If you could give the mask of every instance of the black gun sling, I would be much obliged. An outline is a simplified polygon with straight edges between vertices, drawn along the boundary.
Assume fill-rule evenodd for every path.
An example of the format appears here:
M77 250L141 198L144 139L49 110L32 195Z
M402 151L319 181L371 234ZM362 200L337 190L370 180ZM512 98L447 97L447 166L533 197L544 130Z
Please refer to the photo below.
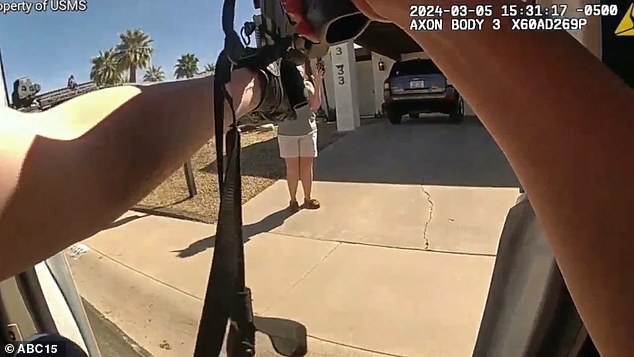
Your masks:
M214 110L217 165L221 199L212 265L206 292L194 355L196 357L220 356L229 322L226 350L229 357L255 356L255 334L256 330L268 335L276 351L283 356L304 356L307 351L307 335L306 328L298 322L274 318L253 317L251 291L245 284L245 269L242 221L240 154L240 134L232 99L225 86L231 79L231 71L235 65L244 58L244 48L233 28L235 5L235 0L225 0L223 5L222 24L225 35L225 47L217 59L214 86ZM232 112L232 124L224 139L224 105L226 99ZM224 148L226 143L227 162L224 163Z

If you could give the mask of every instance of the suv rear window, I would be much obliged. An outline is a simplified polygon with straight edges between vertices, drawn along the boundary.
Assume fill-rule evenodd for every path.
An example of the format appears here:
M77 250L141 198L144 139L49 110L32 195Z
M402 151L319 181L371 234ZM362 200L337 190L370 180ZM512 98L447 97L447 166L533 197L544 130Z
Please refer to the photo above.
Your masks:
M409 75L432 74L441 74L441 72L437 66L430 60L409 60L411 61L396 62L391 69L390 76L399 75Z

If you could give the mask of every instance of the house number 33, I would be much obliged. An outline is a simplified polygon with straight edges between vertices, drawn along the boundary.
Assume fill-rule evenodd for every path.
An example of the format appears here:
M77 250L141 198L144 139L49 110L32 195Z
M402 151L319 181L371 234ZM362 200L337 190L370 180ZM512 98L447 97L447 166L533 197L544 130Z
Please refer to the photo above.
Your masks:
M343 64L339 64L337 65L336 65L337 83L340 85L344 85L345 83L344 73L345 73Z

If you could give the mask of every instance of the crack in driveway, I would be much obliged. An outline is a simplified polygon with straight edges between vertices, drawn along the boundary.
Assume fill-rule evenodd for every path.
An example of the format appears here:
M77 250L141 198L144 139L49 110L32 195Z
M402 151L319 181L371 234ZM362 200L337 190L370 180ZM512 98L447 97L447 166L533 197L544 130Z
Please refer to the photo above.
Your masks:
M427 236L427 233L428 227L433 217L434 204L431 198L431 197L430 193L426 190L424 184L421 184L421 188L423 192L426 196L429 204L429 215L425 223L424 224L423 234L423 238L425 242L425 246L424 248L425 250L429 250L430 242ZM421 182L424 182L424 178L423 181Z
M321 260L311 267L305 274L292 284L292 286L285 291L281 296L280 294L280 299L286 298L291 291L298 285L309 277L310 274L314 271L330 257L342 244L341 242L337 243L332 249L321 258ZM269 306L264 309L260 315L264 314L274 306Z
M295 287L303 281L307 279L310 274L318 267L326 261L335 251L338 248L343 244L340 243L335 245L326 255L307 272L291 286L287 292L287 293L294 289Z

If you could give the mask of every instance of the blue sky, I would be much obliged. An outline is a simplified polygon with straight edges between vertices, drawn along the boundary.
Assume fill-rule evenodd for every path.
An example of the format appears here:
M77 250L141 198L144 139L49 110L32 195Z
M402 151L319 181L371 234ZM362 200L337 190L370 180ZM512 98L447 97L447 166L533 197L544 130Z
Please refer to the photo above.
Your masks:
M118 43L118 34L128 29L139 28L148 34L153 40L154 53L152 64L163 68L168 80L173 78L174 66L181 55L189 52L198 55L201 70L206 63L214 62L223 45L224 36L221 29L222 0L88 0L88 9L84 12L46 12L26 14L22 13L0 13L0 42L8 85L19 77L28 76L35 82L41 84L43 92L66 86L67 79L72 73L78 82L88 81L92 57ZM237 30L256 13L252 0L237 0L235 25ZM144 71L139 70L136 75L142 78ZM13 3L23 0L8 0ZM42 0L26 0L34 2Z

